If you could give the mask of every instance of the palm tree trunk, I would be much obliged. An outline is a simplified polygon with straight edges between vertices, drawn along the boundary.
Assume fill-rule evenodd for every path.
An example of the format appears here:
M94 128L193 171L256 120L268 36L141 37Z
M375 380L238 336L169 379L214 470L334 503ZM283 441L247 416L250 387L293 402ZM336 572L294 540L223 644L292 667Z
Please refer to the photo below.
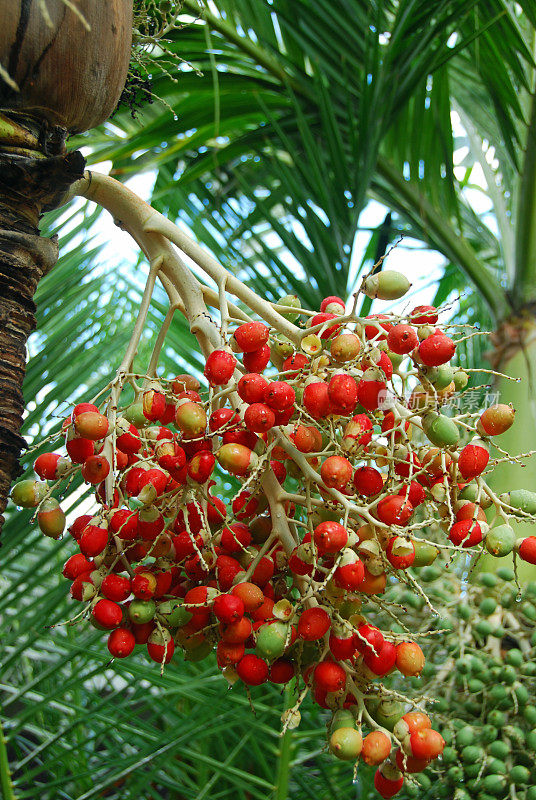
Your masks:
M26 342L36 323L33 297L39 280L56 262L58 255L57 240L41 237L38 226L42 213L59 205L70 184L82 176L85 161L79 152L52 156L34 155L4 147L0 153L0 532L10 484L22 471L19 462L20 455L26 444L20 433L24 407L22 391L26 360Z

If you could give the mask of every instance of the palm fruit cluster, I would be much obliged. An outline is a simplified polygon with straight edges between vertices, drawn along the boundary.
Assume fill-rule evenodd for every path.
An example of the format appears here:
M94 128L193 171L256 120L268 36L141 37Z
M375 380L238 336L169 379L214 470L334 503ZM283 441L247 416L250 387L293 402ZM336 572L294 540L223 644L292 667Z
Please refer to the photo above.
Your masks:
M415 598L423 595L417 576L437 558L437 540L449 554L512 551L532 562L536 536L517 541L512 523L535 517L536 495L514 491L497 498L484 476L493 464L493 440L514 422L514 409L500 404L480 412L452 415L449 399L468 390L468 374L451 363L456 351L456 330L449 336L431 305L361 318L355 314L357 295L349 313L340 297L326 297L317 312L302 310L296 297L283 297L276 308L304 329L298 346L264 321L230 319L206 359L202 381L189 374L167 379L147 375L142 386L120 369L103 404L79 403L62 425L66 451L41 454L33 466L39 479L19 482L11 492L15 504L36 509L40 530L55 539L62 535L66 518L53 495L78 472L95 491L95 511L76 517L68 529L76 549L62 571L71 584L71 594L93 626L107 632L109 652L116 658L128 657L138 646L163 667L180 651L190 660L203 659L215 650L218 666L229 682L253 687L268 681L295 686L297 704L285 715L284 726L298 724L300 704L307 695L333 715L328 732L329 749L337 758L375 766L375 786L384 798L399 793L408 775L416 774L441 755L445 739L406 695L388 725L382 707L383 679L404 678L407 685L425 669L425 655L410 628L396 625L405 610L384 600L387 588L399 581ZM364 279L361 291L379 300L392 301L405 295L410 283L399 273L384 271ZM136 388L135 400L121 402L126 386ZM224 482L236 488L226 500L220 488Z
M536 583L528 583L520 592L512 567L500 566L495 573L479 572L468 582L452 571L447 575L438 560L433 565L422 570L420 576L427 596L418 598L399 587L392 587L391 599L404 605L407 611L404 623L411 627L418 625L422 631L443 630L444 634L428 639L427 661L419 679L413 681L421 695L434 698L433 713L436 724L445 744L440 765L405 785L401 798L473 800L506 800L513 797L519 800L536 800L535 756L536 752L536 635L533 628L536 615ZM440 617L428 616L428 625L424 611L427 601L440 610ZM388 708L392 713L394 702L390 698Z

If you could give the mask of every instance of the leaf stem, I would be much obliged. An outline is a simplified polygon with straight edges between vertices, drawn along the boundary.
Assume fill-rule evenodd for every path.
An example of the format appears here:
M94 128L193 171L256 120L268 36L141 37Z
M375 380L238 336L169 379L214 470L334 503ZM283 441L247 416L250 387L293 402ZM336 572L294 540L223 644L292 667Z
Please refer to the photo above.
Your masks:
M6 741L4 735L2 724L0 718L0 785L2 792L2 800L16 800L16 799L11 778L11 774L7 752Z

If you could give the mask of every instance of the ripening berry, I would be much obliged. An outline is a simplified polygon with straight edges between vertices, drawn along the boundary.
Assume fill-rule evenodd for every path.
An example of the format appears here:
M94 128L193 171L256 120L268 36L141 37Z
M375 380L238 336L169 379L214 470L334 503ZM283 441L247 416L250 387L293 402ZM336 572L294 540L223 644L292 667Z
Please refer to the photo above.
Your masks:
M166 628L160 630L156 628L150 635L147 642L147 649L149 657L154 661L158 663L169 663L173 657L175 646L173 639Z
M488 464L490 455L487 447L483 441L477 439L465 446L459 455L458 462L458 467L462 476L465 481L469 481L480 475L484 470Z
M200 388L200 384L197 378L187 374L178 374L172 382L172 392L176 395L186 391L193 391L197 392Z
M352 477L352 465L347 459L341 456L329 456L323 463L320 471L322 479L326 486L330 488L334 488L340 490L344 489Z
M384 640L376 656L371 652L366 652L363 657L364 664L376 675L381 676L386 675L394 668L396 660L396 647L393 643Z
M482 542L483 534L481 528L478 522L471 519L458 521L451 527L448 538L454 545L460 545L464 548L471 547Z
M536 564L536 536L530 536L518 541L516 545L516 551L523 560L531 564Z
M351 659L355 653L356 649L353 635L343 638L331 634L329 638L329 648L334 658L339 661Z
M374 314L367 317L371 322L370 324L365 326L365 336L368 340L377 339L377 341L386 339L388 333L392 326L392 324L387 322L381 322L381 320L388 320L389 316L382 314Z
M131 593L131 580L125 576L112 573L104 577L101 585L100 590L106 599L111 600L115 602L120 603L127 599Z
M244 422L248 430L258 434L267 432L275 425L275 415L272 409L263 403L258 402L249 405L244 414Z
M205 364L204 374L211 386L219 386L227 384L232 377L238 360L230 352L223 350L214 350L208 357Z
M353 333L343 333L332 339L330 347L330 352L333 359L339 363L343 363L354 360L359 355L361 348L361 342L358 336Z
M413 732L410 736L408 749L410 754L416 758L421 759L436 759L443 751L445 743L441 735L436 731L430 728L426 728Z
M381 270L383 271L368 276L363 282L362 290L368 297L375 298L382 300L394 300L403 297L412 285L403 274L392 270Z
M434 333L423 340L419 346L418 351L419 356L423 364L430 367L442 365L450 361L454 354L456 349L455 343L448 337L441 333Z
M248 547L251 542L251 533L248 527L244 524L240 522L236 522L227 527L224 527L221 534L221 547L230 553L239 552Z
M287 373L284 378L291 380L296 378L299 374L299 372L309 365L309 360L305 354L301 353L294 353L294 354L286 358L283 363L281 371L283 373Z
M314 541L320 555L337 553L346 546L348 539L348 532L343 526L336 522L332 521L325 521L316 526L314 530Z
M95 449L94 442L91 440L74 436L74 430L69 428L65 444L68 456L73 463L81 464L94 454Z
M502 434L512 426L515 416L515 410L511 405L501 404L497 404L486 409L482 414L477 424L477 430L482 435L493 436Z
M310 383L304 388L302 402L305 409L309 415L315 419L319 419L327 416L330 412L330 402L328 392L328 385L322 381Z
M377 470L371 467L363 466L356 469L354 474L353 481L354 486L358 494L368 497L372 497L376 495L382 490L384 483L382 474Z
M307 641L314 641L323 637L331 627L331 619L326 610L317 606L316 607L305 609L300 615L297 626L298 636Z
M86 482L95 485L102 482L108 476L110 469L110 465L108 461L104 456L98 455L92 455L85 460L82 466L81 472L82 476Z
M381 521L388 525L397 525L404 526L409 520L413 512L412 505L399 495L389 495L381 499L376 509L378 517Z
M367 410L374 410L380 407L386 396L386 386L384 373L378 368L372 367L365 370L363 376L359 381L357 385L357 398L359 403Z
M335 571L333 578L335 585L345 589L350 592L354 592L359 591L364 579L365 573L364 565L354 552L350 551L351 555L350 560L346 563L341 563ZM342 561L344 562L344 555Z
M233 586L231 593L240 598L243 602L245 610L248 614L254 612L262 606L264 602L264 595L261 589L256 585L250 582L243 582Z
M179 402L176 407L175 422L180 431L189 438L195 438L204 434L206 429L207 421L206 414L202 406L195 402L186 400L186 402Z
M165 396L162 392L156 391L152 389L148 389L143 394L143 399L142 403L144 416L151 421L159 420L165 412L167 403Z
M264 396L264 401L273 411L284 411L294 406L295 399L295 393L293 388L287 383L283 381L273 381L269 383Z
M93 569L93 562L88 561L82 553L76 553L65 562L62 572L63 576L70 580L73 580L82 574L89 572Z
M37 458L34 464L34 472L43 480L54 480L58 478L68 470L70 465L68 459L56 453L44 453Z
M227 625L238 621L244 616L245 610L244 604L242 600L239 596L231 594L221 594L215 598L213 606L213 613L220 622Z
M66 520L65 515L58 502L53 498L48 498L41 503L37 516L37 519L39 527L43 534L53 539L57 539L62 535L65 528L65 524Z
M93 607L91 613L94 620L101 626L108 629L116 628L121 624L122 618L122 608L116 603L106 599L100 599Z
M397 354L401 355L410 354L419 344L418 334L412 326L404 324L398 324L391 328L387 337L387 343L390 350Z
M238 663L236 669L238 675L245 684L251 686L257 686L263 684L268 679L269 669L267 662L253 654L246 654Z
M412 541L400 536L390 537L385 549L387 559L395 569L407 569L412 565L415 559L415 547Z
M197 483L202 484L206 483L209 479L215 467L216 459L212 453L207 451L201 451L193 456L188 466L188 477Z
M402 642L396 646L396 660L395 664L397 669L406 677L415 677L420 675L425 663L425 658L422 650L419 645L413 642Z
M404 751L399 748L396 752L395 757L396 765L401 772L409 774L416 774L421 772L429 765L430 761L426 759L417 759L404 753Z
M364 738L361 756L364 762L370 766L375 766L381 763L388 757L391 750L391 741L389 737L381 731L373 731Z
M266 344L258 349L250 352L245 352L243 355L243 364L248 373L261 373L267 366L270 360L271 351L270 350L270 345Z
M237 389L239 395L242 400L248 404L259 403L263 402L268 385L268 381L261 375L257 373L247 373L240 378Z
M271 664L269 672L269 679L271 682L279 685L288 683L295 675L295 667L293 663L284 659L279 658Z
M374 778L374 787L385 800L394 796L399 793L403 786L404 778L400 772L387 763L376 770Z
M25 508L36 508L45 496L47 491L47 485L34 480L23 480L15 484L11 491L11 498L15 505Z
M344 373L340 373L334 375L330 380L328 386L328 395L333 412L345 416L353 412L357 403L358 393L358 385L353 377Z
M269 336L269 329L264 323L258 322L251 322L239 326L235 331L233 337L233 342L238 352L249 353L260 350L259 349L268 343Z
M333 731L329 740L329 748L331 753L341 760L356 761L361 753L363 742L362 736L360 732L351 727L342 727Z
M337 315L341 315L345 313L345 303L340 297L336 296L328 296L321 301L320 307L320 311L330 313Z
M322 661L314 668L314 680L315 684L318 688L327 692L335 692L343 690L346 685L346 673L341 665L332 661Z
M128 454L136 454L141 448L141 442L138 429L132 424L125 419L119 418L116 423L116 431L117 435L116 444L121 451Z
M136 642L134 634L126 628L117 628L109 634L107 646L109 651L113 657L120 658L126 657L133 652Z
M311 328L320 325L324 326L328 322L333 319L335 319L341 315L327 312L322 312L313 316L307 323L307 327ZM342 325L333 325L318 329L318 334L321 340L327 339L339 333L341 329Z
M353 453L369 444L372 438L373 430L373 425L367 414L358 414L353 417L346 425L343 433L342 446L345 451Z
M240 476L246 474L256 467L258 459L257 455L252 450L245 446L240 444L224 444L216 453L216 458L222 467L232 474Z
M89 524L85 526L79 540L80 551L86 556L93 557L104 551L108 542L108 530L100 525L104 524Z
M437 309L433 306L421 305L413 309L409 316L412 324L417 325L434 325L437 323L438 317Z

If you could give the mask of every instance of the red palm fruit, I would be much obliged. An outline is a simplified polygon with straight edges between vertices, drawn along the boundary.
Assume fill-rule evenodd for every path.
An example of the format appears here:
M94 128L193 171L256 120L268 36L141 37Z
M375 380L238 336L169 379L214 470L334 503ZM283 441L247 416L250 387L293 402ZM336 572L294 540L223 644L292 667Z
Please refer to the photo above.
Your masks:
M243 572L243 568L239 562L234 558L226 554L222 554L217 557L215 569L217 584L221 591L226 592L230 590L237 576Z
M421 464L415 453L408 453L403 460L399 461L395 464L394 470L396 475L406 478L420 470Z
M233 644L220 640L217 645L216 653L217 657L217 663L220 668L231 665L235 665L244 657L245 651L245 645L242 643Z
M215 432L227 427L227 426L240 423L240 417L232 408L221 408L212 412L209 418L209 428L211 432Z
M212 386L219 386L227 384L232 377L238 360L230 352L223 350L214 350L208 357L205 364L204 375Z
M220 624L220 630L223 641L232 644L239 644L247 641L252 632L252 623L246 616L237 621L224 626Z
M254 516L259 511L259 499L251 494L250 492L244 490L235 497L232 502L232 510L236 519L241 520L247 519Z
M451 542L456 545L460 545L464 548L471 547L482 542L483 534L479 524L471 519L469 520L462 520L455 523L451 528L448 537Z
M94 557L104 551L108 542L108 530L100 525L92 524L86 525L80 537L79 542L80 550L85 556Z
M238 675L245 684L249 686L255 686L260 685L268 680L269 670L268 663L261 658L253 654L246 654L238 663L236 669Z
M205 412L202 406L195 402L187 400L181 401L177 404L175 418L175 422L179 430L188 438L195 438L204 434L206 428L207 420Z
M172 380L172 390L175 395L185 391L198 391L200 387L200 384L197 378L187 374L179 374Z
M396 752L395 757L396 764L399 770L408 774L416 774L422 772L431 762L427 759L417 759L404 753L404 751L399 748Z
M166 399L164 394L149 388L143 394L143 398L142 403L144 416L149 420L154 421L159 420L164 413L166 408Z
M426 728L411 733L409 740L409 745L408 749L413 757L420 759L425 759L429 760L437 758L443 751L445 743L441 735L436 731L430 728Z
M403 775L397 770L390 765L386 764L376 770L374 777L374 786L382 798L386 800L398 794L403 787L404 779Z
M220 525L227 515L227 508L223 500L217 497L212 497L209 491L207 506L207 518L210 526L216 526Z
M343 526L336 522L332 521L325 521L316 526L314 530L314 541L320 555L337 553L346 546L348 539L348 532Z
M320 607L314 607L303 610L298 621L297 628L298 636L307 641L314 641L322 638L331 627L331 619L326 610Z
M142 487L140 482L146 470L144 467L132 467L127 472L121 483L123 493L129 496L137 496Z
M159 534L165 529L165 521L160 511L154 506L149 506L141 509L138 513L137 530L137 535L147 541L154 541Z
M395 664L397 669L406 677L416 677L420 675L425 663L425 658L422 650L419 645L413 642L402 642L396 646L396 660Z
M352 333L342 333L337 336L331 341L330 350L331 355L334 360L340 363L348 362L353 360L358 356L361 349L361 342L358 336Z
M113 657L120 658L126 657L133 652L136 642L134 634L128 628L117 628L109 634L107 645L109 651Z
M472 519L476 518L477 521L487 523L487 519L485 513L481 507L477 507L476 504L466 501L456 513L456 521Z
M77 435L82 438L93 440L100 440L105 438L109 431L109 422L107 417L97 411L88 411L78 414L74 419L74 427Z
M311 328L318 325L324 325L331 320L335 319L340 315L327 312L321 312L313 316L309 321L307 327ZM322 340L330 338L330 337L338 334L341 330L342 325L332 325L324 328L320 334L320 330L318 334Z
M150 469L143 472L139 479L140 490L136 496L144 503L151 504L154 499L162 494L166 488L169 480L168 474L159 469Z
M335 488L341 490L348 484L352 476L352 465L347 459L341 456L329 456L323 463L320 471L323 482L330 488Z
M127 599L131 592L131 584L130 579L124 576L111 573L104 578L101 585L100 590L104 597L115 602L120 603Z
M384 641L383 635L379 629L366 623L362 623L358 627L354 635L356 648L360 653L374 655L379 654L383 645Z
M292 663L283 659L276 659L271 665L269 671L269 679L272 683L279 684L286 684L295 676L295 668Z
M325 660L319 663L315 668L313 673L315 685L320 689L329 692L336 692L344 689L346 685L346 672L340 665L332 661Z
M365 370L363 376L357 384L357 398L359 402L365 409L370 410L378 409L385 398L386 394L386 385L383 372L374 366Z
M74 408L72 414L72 420L74 421L79 415L83 413L94 412L98 412L97 406L91 403L78 403Z
M131 585L131 591L137 599L148 600L155 596L157 584L157 579L153 573L146 571L140 571L132 578Z
M290 571L296 575L302 576L309 575L313 575L314 568L312 564L309 564L300 559L296 552L297 548L291 553L289 559L289 567Z
M365 566L365 573L363 581L360 586L360 592L369 595L381 594L385 591L387 582L387 575L385 572L375 575L368 571Z
M240 476L248 473L256 466L258 459L257 455L249 448L240 444L229 444L223 444L216 453L216 457L220 465L226 470L232 474Z
M434 325L437 323L438 317L437 309L433 306L424 305L419 305L412 310L409 316L413 325Z
M392 433L395 442L403 438L405 433L409 430L410 424L408 420L396 419L393 411L388 411L385 415L382 421L381 426L382 433L390 437Z
M287 471L284 465L280 461L276 460L270 460L270 466L276 478L280 484L284 483L287 475Z
M334 658L339 661L351 659L355 653L356 649L353 634L345 638L338 637L330 633L329 642L329 648Z
M71 586L70 591L71 597L75 600L82 602L86 602L92 599L97 594L97 590L92 581L91 575L88 571L87 573L82 573L75 578Z
M182 444L187 459L191 459L196 454L200 452L213 452L213 443L211 437L203 437L193 440L187 439L183 439Z
M337 412L345 415L349 414L354 410L357 403L358 393L358 385L353 377L343 373L333 375L328 384L328 395L330 402Z
M90 522L93 519L91 515L83 515L76 518L72 524L68 529L68 531L77 542L80 538L85 528Z
M417 731L431 728L431 722L429 717L425 714L421 712L408 712L397 722L393 730L394 735L405 744L409 740L409 736L413 733Z
M259 439L257 435L251 431L244 429L238 429L237 428L227 431L222 434L222 445L231 444L237 444L248 448L252 450L255 448Z
M177 442L168 440L163 440L158 442L155 448L155 456L160 467L170 472L177 471L184 467L186 460L186 455L183 448Z
M207 586L199 586L191 589L186 593L184 600L184 608L192 614L192 618L190 622L197 630L207 625L210 619L209 596Z
M271 429L275 423L275 415L272 409L260 402L249 405L244 414L244 422L249 431L256 433L264 433Z
M106 500L106 486L104 481L97 486L96 493L97 498L104 506L108 507ZM112 508L117 506L120 501L119 493L117 489L114 488L112 498L110 504L109 504Z
M313 452L316 448L315 446L316 442L315 429L311 426L306 426L299 424L295 428L290 437L296 447L300 452L305 453Z
M366 414L358 414L353 417L346 425L344 430L342 443L343 449L353 452L360 447L366 447L371 441L373 433L373 426L372 422Z
M186 400L196 402L201 402L201 397L197 391L188 390L188 391L181 392L176 396L177 402L181 400Z
M204 522L195 503L192 502L187 504L186 509L188 523L189 532L197 535L204 526ZM174 526L175 531L179 533L186 528L184 513L183 509L180 509L175 519Z
M378 341L385 339L392 326L390 323L380 322L380 320L388 320L389 316L382 314L373 314L365 318L371 320L371 323L365 327L365 336L368 340L377 338Z
M258 322L252 322L240 325L235 331L233 335L233 344L237 351L245 353L251 353L258 350L268 343L269 335L269 329L264 323Z
M321 301L320 307L320 311L340 315L344 314L345 310L345 303L340 297L336 296L328 296Z
M141 448L141 442L138 429L126 420L119 418L116 423L116 431L117 435L116 444L121 451L128 454L136 454Z
M62 572L63 576L70 580L73 580L82 574L90 572L93 567L93 562L87 560L85 556L81 553L76 553L65 562Z
M322 381L307 384L304 390L302 400L303 405L308 414L315 419L319 419L327 416L330 412L330 402L328 392L328 385Z
M402 486L397 494L411 504L413 508L417 507L426 499L426 492L419 482L415 481L411 481L408 489L408 486Z
M197 483L202 484L206 483L212 474L216 461L215 456L211 453L206 451L202 451L193 456L188 467L188 476Z
M477 424L477 431L482 435L493 436L502 434L510 428L514 421L515 415L515 410L511 405L501 404L497 404L486 409L482 414Z
M58 502L53 498L48 498L43 501L39 507L37 515L38 526L43 534L54 539L58 539L62 534L65 528L65 524L66 520L65 515Z
M275 421L275 425L280 426L287 425L290 421L294 414L294 405L288 408L280 411L274 409Z
M295 394L294 390L289 384L284 381L273 381L269 383L264 396L264 401L273 411L285 411L294 405L295 399Z
M264 344L263 346L253 351L249 352L243 354L243 364L245 369L250 373L261 373L267 366L270 360L271 351L268 344Z
M365 664L375 675L384 676L390 672L394 668L396 660L396 647L392 642L384 641L377 655L370 652L364 653L363 660Z
M152 620L145 623L132 623L132 632L135 638L136 644L146 644L151 634L155 629L155 625Z
M518 540L515 547L516 551L523 560L531 564L536 564L536 536L531 536Z
M434 333L423 340L419 346L418 351L419 357L423 364L430 367L444 364L451 360L456 350L456 346L453 340L441 333Z
M488 449L486 445L482 440L476 439L465 446L459 454L458 463L458 468L464 480L469 481L480 475L484 470L488 464L490 458Z
M358 591L364 579L364 565L355 554L351 555L348 563L344 563L346 552L341 563L334 572L333 579L336 585L350 592Z
M305 369L309 364L309 359L302 353L295 353L285 359L282 365L281 372L290 374L284 376L289 380L295 379L303 369Z
M213 606L213 612L217 619L224 624L228 625L241 619L245 614L244 604L239 596L231 594L221 594L215 598Z
M71 429L69 429L65 444L68 456L73 463L81 464L94 454L94 444L92 440L76 437L70 433Z
M239 395L242 400L248 404L261 403L264 401L265 393L268 386L268 380L258 373L247 373L240 378L237 389Z
M412 565L415 559L415 548L414 543L403 537L395 536L390 538L385 548L386 556L391 565L396 569L407 569Z
M371 467L363 466L356 469L353 478L353 483L356 490L361 496L370 497L377 495L382 490L384 483L382 474L377 470Z
M128 509L116 509L110 518L110 529L122 539L125 540L131 540L137 538L138 518L138 514Z
M163 425L168 425L174 421L175 413L175 402L166 402L166 404L163 412L159 418Z
M121 623L123 616L121 607L116 603L110 600L104 599L100 599L93 607L91 613L94 620L103 627L109 629L117 628Z
M391 741L389 737L381 731L373 731L363 738L363 746L361 752L361 756L363 761L370 766L376 766L384 761L388 757L391 750Z
M398 525L403 526L408 522L413 512L413 506L399 495L388 495L379 502L376 509L378 518L387 525Z
M243 602L246 613L252 613L259 609L264 604L264 595L262 590L256 585L251 582L244 582L234 585L230 593L240 598Z
M156 597L161 597L162 595L167 594L169 589L170 589L173 578L172 574L170 570L166 568L158 570L155 575L157 583L156 585L155 594Z
M413 351L419 344L418 336L416 331L412 326L404 324L397 324L389 331L387 339L387 344L390 350L399 355L404 355Z
M170 633L165 629L161 630L153 630L148 639L147 644L147 649L149 657L154 661L158 663L169 663L173 657L175 645Z
M70 466L68 459L56 453L44 453L37 458L34 464L34 472L43 480L54 480L60 477Z
M239 552L247 547L251 542L251 533L248 527L244 523L238 522L223 528L221 536L221 546L230 553Z
M181 561L193 555L196 551L194 544L194 540L198 550L202 548L204 544L201 536L197 534L189 533L186 530L182 531L176 536L172 540L175 553L175 557L176 561Z
M275 568L272 559L266 556L263 556L255 568L251 576L250 581L263 588L273 576Z

